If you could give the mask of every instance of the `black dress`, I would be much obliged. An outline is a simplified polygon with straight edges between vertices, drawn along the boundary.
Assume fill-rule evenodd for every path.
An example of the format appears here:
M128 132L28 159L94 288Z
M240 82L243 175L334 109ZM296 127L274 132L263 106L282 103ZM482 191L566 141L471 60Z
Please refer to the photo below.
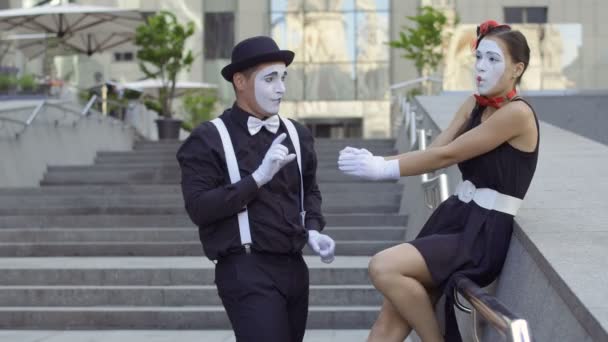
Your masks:
M510 243L513 226L513 216L497 211L484 209L472 201L466 203L459 200L457 196L453 195L439 205L425 224L416 239L410 242L419 250L426 262L435 285L446 294L446 325L445 338L446 342L461 342L461 337L456 323L453 302L453 280L455 275L464 275L482 287L489 285L499 274L503 266ZM528 189L536 169L539 140L534 152L526 152L516 149L507 142L484 154L458 164L463 180L469 180L478 188L490 188L504 194L523 199ZM476 106L472 112L465 132L481 124L481 117L485 107ZM538 120L535 113L536 127L538 128ZM512 100L524 101L518 97Z

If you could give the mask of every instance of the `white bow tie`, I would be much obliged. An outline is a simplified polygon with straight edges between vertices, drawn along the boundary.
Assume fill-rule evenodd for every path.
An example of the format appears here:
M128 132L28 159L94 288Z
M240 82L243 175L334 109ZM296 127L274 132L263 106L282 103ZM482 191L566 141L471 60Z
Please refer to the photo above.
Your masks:
M276 134L280 125L280 120L278 115L273 115L265 120L261 120L252 116L249 116L247 123L248 128L249 132L252 136L256 134L260 131L263 126L269 131Z

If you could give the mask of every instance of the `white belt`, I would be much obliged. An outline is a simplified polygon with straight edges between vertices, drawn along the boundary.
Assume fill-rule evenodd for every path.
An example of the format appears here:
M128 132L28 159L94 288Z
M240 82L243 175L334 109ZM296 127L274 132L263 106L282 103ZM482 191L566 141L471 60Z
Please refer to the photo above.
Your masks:
M487 188L481 188L479 189L471 182L467 180L459 184L456 189L456 194L461 201L468 203L472 200L481 207L490 210L495 210L515 216L522 203L521 199L511 196L503 194L495 190Z

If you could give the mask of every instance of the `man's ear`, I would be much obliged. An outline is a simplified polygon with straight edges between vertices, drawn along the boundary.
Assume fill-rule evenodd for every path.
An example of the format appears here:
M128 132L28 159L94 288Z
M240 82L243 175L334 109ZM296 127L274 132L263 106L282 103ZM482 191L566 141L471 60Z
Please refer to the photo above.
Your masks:
M245 89L246 87L246 85L247 79L243 73L239 72L238 72L233 75L233 82L234 86L237 91L241 91Z

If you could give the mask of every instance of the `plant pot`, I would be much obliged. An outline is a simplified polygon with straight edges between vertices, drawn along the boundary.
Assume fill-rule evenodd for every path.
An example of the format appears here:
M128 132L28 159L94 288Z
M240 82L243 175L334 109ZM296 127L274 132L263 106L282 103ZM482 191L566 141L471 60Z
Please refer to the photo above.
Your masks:
M158 136L159 140L175 140L179 139L179 135L182 122L182 120L175 119L169 118L163 118L155 120L158 130Z

